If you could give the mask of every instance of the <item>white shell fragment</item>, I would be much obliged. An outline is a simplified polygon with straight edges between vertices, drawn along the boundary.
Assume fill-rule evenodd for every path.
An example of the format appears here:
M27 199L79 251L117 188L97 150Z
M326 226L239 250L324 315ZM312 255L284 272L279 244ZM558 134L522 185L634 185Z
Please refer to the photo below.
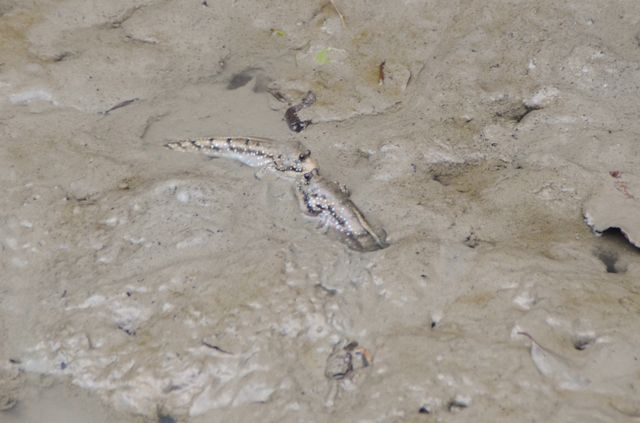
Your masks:
M558 97L560 93L558 89L554 87L543 87L536 92L532 97L524 101L525 106L531 109L540 109L550 104Z
M618 171L610 171L608 181L599 188L585 204L583 210L585 221L597 235L609 229L619 228L628 240L636 247L640 247L640 177Z

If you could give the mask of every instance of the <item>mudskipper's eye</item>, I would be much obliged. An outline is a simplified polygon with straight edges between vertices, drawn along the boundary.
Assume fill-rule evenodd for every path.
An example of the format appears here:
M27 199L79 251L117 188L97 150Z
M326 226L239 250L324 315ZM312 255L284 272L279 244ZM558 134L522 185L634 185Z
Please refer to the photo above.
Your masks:
M306 151L300 154L299 156L299 160L304 160L310 156L311 154L310 150L306 150Z
M312 173L310 172L304 174L304 177L306 181L310 181L312 177Z

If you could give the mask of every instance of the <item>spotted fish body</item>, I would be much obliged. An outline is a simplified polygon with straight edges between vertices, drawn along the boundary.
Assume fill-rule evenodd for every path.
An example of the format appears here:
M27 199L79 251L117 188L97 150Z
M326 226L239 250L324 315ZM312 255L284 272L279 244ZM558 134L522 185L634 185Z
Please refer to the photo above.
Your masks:
M345 187L322 178L319 173L317 163L310 157L311 153L301 143L282 143L271 139L250 137L208 137L174 141L164 145L174 151L203 153L209 156L232 159L253 167L270 170L295 180L296 194L303 213L318 219L327 231L331 230L353 250L364 252L378 250L387 247L384 231L374 231L361 212L351 200Z
M311 153L301 143L282 143L271 139L252 137L209 137L175 141L165 145L168 149L185 152L198 152L213 157L227 158L239 161L251 167L267 168L288 176L298 176L318 168L316 162L310 157Z
M301 208L305 214L318 218L324 227L335 230L341 239L351 248L358 251L373 251L382 249L388 246L385 240L384 233L380 235L374 231L361 212L349 198L349 194L346 188L334 182L329 181L320 176L318 170L316 169L311 172L306 173L298 179L296 186L296 192Z

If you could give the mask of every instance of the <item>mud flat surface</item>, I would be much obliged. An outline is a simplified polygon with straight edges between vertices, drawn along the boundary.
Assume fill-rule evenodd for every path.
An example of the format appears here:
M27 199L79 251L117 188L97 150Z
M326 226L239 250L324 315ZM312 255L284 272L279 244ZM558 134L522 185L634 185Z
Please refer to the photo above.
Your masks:
M158 422L263 421L274 422L321 421L355 422L636 421L640 418L640 253L636 246L640 225L640 2L634 1L506 1L298 2L135 0L105 2L0 0L0 392L0 422L81 421ZM303 142L313 153L325 176L349 186L352 199L376 227L385 229L390 247L367 254L354 251L322 232L298 210L290 182L228 160L171 152L161 146L171 139L212 135L250 135ZM299 113L314 124L297 134L284 123L284 111L311 89L318 101Z

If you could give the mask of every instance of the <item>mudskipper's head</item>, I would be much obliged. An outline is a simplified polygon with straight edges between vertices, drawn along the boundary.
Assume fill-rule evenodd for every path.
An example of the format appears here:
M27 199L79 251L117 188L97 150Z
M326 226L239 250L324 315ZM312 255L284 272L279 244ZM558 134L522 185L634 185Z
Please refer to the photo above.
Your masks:
M317 162L311 158L311 152L307 149L298 155L296 159L293 164L293 172L298 173L304 174L312 172L318 168Z

